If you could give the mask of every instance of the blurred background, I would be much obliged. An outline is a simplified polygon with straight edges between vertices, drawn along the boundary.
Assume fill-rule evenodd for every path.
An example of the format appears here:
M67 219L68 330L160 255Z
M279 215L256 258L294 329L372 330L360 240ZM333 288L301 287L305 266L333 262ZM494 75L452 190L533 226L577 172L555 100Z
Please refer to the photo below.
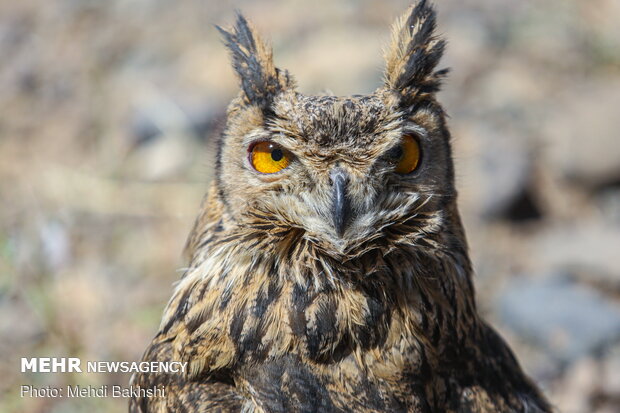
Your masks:
M380 49L388 40L391 21L409 6L406 0L220 1L110 0L0 1L0 412L107 412L127 410L124 399L55 399L19 398L19 385L127 384L129 375L81 374L20 374L19 357L70 356L88 360L137 360L157 329L162 311L184 264L181 251L213 171L214 137L221 127L226 105L238 89L227 55L213 24L230 25L237 7L273 42L277 66L288 68L297 78L301 92L344 95L370 92L380 85L383 65ZM460 204L475 265L479 306L512 345L525 368L560 410L567 413L620 412L620 3L616 0L480 0L438 1L439 29L450 41L443 64L453 69L440 97L448 112L454 141Z

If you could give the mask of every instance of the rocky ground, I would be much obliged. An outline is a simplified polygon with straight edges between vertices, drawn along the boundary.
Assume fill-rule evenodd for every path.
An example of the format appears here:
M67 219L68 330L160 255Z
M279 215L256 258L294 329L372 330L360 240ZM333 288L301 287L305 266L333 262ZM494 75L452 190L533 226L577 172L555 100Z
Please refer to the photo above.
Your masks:
M136 360L157 328L162 309L183 264L179 254L213 170L213 136L237 84L213 24L231 23L238 7L273 39L277 64L295 73L303 93L330 91L339 95L369 92L380 84L382 62L379 51L388 38L387 25L408 5L402 1L257 1L253 2L86 0L0 2L0 298L0 412L92 412L125 411L125 399L20 399L20 384L125 384L127 375L19 374L18 359L23 356L77 356L85 360ZM614 0L438 1L440 30L450 41L444 64L453 68L441 97L448 110L454 140L460 202L475 264L480 308L511 343L525 367L561 411L568 413L620 412L620 145L620 3Z

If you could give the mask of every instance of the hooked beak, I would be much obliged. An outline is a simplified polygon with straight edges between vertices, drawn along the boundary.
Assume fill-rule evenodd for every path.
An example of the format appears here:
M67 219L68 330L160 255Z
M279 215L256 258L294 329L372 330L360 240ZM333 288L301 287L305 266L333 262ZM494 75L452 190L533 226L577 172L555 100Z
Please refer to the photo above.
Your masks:
M332 187L332 215L334 227L339 237L341 237L344 233L350 211L350 201L347 195L346 189L349 179L347 174L342 168L334 168L330 173L330 183Z

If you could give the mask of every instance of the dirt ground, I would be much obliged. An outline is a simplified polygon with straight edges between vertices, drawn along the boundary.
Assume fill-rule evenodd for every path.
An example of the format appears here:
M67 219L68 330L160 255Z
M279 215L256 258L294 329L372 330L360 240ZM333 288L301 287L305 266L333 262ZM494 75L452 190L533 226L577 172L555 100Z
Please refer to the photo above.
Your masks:
M405 10L408 2L393 0L236 1L90 0L22 0L0 4L0 412L105 412L126 410L126 399L76 399L20 398L19 385L126 384L130 377L120 374L21 374L19 357L70 356L88 360L137 360L157 328L162 310L183 267L181 250L213 171L214 138L237 84L214 24L229 25L238 8L274 43L276 64L295 74L302 92L346 95L370 92L381 84L381 47L387 42L391 20ZM525 369L542 387L559 410L568 413L620 413L620 139L620 2L613 0L476 0L456 1L438 0L439 30L450 42L442 65L453 70L440 95L450 115L461 207L474 263L480 308L512 344Z

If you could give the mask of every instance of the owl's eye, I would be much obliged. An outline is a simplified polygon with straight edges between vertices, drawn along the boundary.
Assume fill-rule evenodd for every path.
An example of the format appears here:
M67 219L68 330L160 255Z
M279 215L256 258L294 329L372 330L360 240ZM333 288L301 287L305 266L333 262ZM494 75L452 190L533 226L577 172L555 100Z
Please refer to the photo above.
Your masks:
M408 174L414 171L418 166L420 158L420 148L417 139L411 135L405 135L400 145L392 149L388 152L388 156L392 159L395 164L395 172L399 174Z
M263 141L252 145L250 148L250 152L249 156L250 162L256 171L267 174L275 173L280 171L287 167L290 163L292 156L290 152L275 143L267 141Z

